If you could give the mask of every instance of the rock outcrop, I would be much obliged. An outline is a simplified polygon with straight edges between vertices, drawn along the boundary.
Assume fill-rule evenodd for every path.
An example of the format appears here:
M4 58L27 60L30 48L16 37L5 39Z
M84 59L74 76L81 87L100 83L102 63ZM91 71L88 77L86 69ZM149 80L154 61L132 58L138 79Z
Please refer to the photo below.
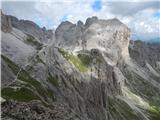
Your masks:
M61 120L69 120L73 119L80 120L81 117L77 116L76 114L69 110L70 109L65 110L65 106L64 106L60 104L54 104L54 106L52 106L52 109L50 109L46 107L43 106L40 101L34 101L27 103L19 103L15 101L12 100L10 101L3 102L1 106L2 106L3 111L2 120L12 120L12 117L11 119L7 116L12 116L14 120L14 118L22 120L22 119L29 120L43 120L41 119L50 120L54 120L52 119Z
M2 13L2 10L1 12L1 30L4 32L11 32L12 28L11 20L10 16L7 16Z

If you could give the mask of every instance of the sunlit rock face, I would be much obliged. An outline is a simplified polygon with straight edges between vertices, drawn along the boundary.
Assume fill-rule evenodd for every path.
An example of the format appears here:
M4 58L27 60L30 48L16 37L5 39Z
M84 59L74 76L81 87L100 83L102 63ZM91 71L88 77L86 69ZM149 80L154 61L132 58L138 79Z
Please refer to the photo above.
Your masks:
M91 49L96 48L102 51L103 51L104 55L108 58L109 61L113 63L117 63L118 60L122 58L127 58L128 56L128 49L130 33L129 29L122 23L117 19L112 19L108 20L95 20L84 32L84 38L83 43L84 49Z
M56 39L55 45L60 46L58 47L63 47L67 49L72 51L85 50L98 49L104 52L104 54L106 57L110 62L111 63L116 64L118 60L119 59L124 58L128 58L128 47L129 43L130 31L126 26L117 19L103 20L101 20L96 17L92 17L87 19L85 25L82 24L84 23L78 22L77 25L69 22L64 22L60 24L56 31L56 35L57 41Z

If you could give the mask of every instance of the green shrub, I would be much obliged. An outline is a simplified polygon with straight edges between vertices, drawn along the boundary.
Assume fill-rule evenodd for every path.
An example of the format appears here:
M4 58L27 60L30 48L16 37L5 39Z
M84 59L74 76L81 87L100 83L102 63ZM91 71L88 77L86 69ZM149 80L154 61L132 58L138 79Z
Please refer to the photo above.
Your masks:
M46 91L43 87L40 82L31 77L25 70L21 70L18 76L18 79L23 81L26 82L34 87L41 96L46 97Z
M142 120L140 119L139 119L138 114L139 113L137 113L125 102L123 100L111 97L108 97L108 102L109 112L114 115L116 114L116 115L120 120L125 118L125 120Z
M149 114L150 120L160 120L160 107L158 106L151 106L149 110Z
M34 37L29 35L25 42L30 45L35 46L37 50L41 50L43 46L43 44L38 42Z
M90 66L92 62L92 57L90 55L82 54L78 54L78 57L82 62L85 66Z
M18 66L13 62L9 59L3 55L1 55L2 59L5 61L9 68L11 68L11 69L15 75L17 74L20 69L19 66Z
M42 87L41 83L29 75L28 72L27 72L23 69L22 68L20 72L20 67L13 62L9 59L6 57L2 55L2 57L5 61L9 67L13 72L16 76L19 71L18 77L16 77L20 80L25 82L30 85L34 87L39 94L43 97L46 98L47 94L47 92L43 86Z
M15 89L10 87L6 87L8 88L3 88L1 92L2 93L2 97L6 99L13 99L18 101L27 102L32 101L30 100L38 99L38 97L36 97L33 93L33 92L26 88L23 88L25 87Z
M59 85L58 80L58 79L54 77L49 73L48 76L47 80L53 85L57 87Z

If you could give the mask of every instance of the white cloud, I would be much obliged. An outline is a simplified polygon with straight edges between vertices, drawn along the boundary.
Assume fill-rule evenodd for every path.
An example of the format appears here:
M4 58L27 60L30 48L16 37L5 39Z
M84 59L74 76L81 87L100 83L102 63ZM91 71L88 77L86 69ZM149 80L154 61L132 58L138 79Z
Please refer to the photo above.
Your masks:
M132 28L132 32L136 34L139 38L140 39L153 39L151 38L158 37L160 34L160 21L157 19L159 18L153 17L153 13L156 11L149 9L145 9L147 10L144 10L134 15L130 21L128 25L128 26Z

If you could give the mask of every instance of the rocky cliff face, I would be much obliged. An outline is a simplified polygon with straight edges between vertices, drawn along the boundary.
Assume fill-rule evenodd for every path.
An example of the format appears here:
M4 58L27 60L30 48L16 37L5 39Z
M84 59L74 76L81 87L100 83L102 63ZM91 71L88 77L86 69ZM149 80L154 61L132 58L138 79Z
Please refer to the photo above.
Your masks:
M76 25L67 21L60 24L55 32L55 39L52 45L48 45L39 50L36 51L29 62L21 62L23 67L19 66L20 62L17 60L18 54L13 60L8 54L7 49L2 50L2 64L5 68L1 70L3 79L2 84L2 96L3 100L2 104L2 119L23 119L30 120L28 119L69 120L73 119L76 120L154 120L159 119L160 97L160 87L159 54L156 45L146 45L142 42L140 46L135 42L131 42L129 47L129 40L130 30L122 23L118 19L102 20L95 17L87 19L84 25L80 20ZM151 59L147 53L142 53L142 49L147 49L149 53L154 53L158 56ZM144 58L140 61L137 57ZM20 28L20 32L26 33ZM6 38L2 36L2 42ZM141 65L142 61L146 66ZM156 67L152 65L156 62ZM22 36L19 40L23 41ZM7 38L10 34L6 34ZM23 24L19 24L20 27ZM3 77L7 75L9 77Z
M4 32L10 32L12 30L11 19L10 17L3 14L1 10L1 30Z
M95 48L101 50L102 54L103 53L107 60L107 62L109 62L112 64L116 64L119 59L124 58L128 58L128 47L129 43L130 31L126 26L117 19L103 20L98 20L98 18L96 17L91 17L93 18L88 18L85 25L81 22L79 21L76 26L76 24L73 24L69 22L64 22L60 24L55 33L57 39L55 40L55 44L60 47L62 47L72 51L73 50L77 51L82 50L90 50Z

